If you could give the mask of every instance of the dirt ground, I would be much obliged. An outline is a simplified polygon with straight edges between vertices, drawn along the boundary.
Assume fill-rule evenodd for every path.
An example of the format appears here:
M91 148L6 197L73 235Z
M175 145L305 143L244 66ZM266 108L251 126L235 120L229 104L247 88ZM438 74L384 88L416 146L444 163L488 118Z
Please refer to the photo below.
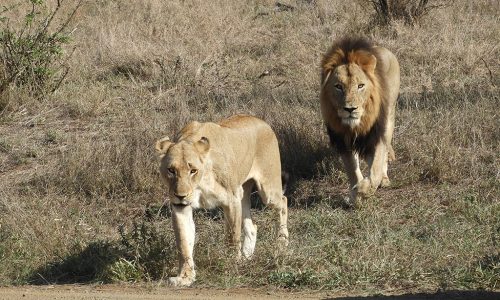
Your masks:
M27 300L52 299L87 300L104 300L117 299L121 300L142 299L148 300L161 299L193 299L197 300L208 299L229 299L233 300L250 299L298 299L365 300L436 300L440 299L457 300L473 299L478 300L493 300L500 299L500 291L472 291L420 292L401 294L395 291L389 292L385 295L378 294L374 295L362 295L346 291L342 292L322 291L301 291L258 289L243 288L225 289L193 288L173 288L154 286L147 286L121 285L61 285L37 286L0 287L0 300L22 299Z
M32 286L10 287L0 287L0 300L23 299L23 300L54 299L88 300L113 299L127 300L136 299L195 299L199 300L204 299L231 299L235 300L244 299L314 299L329 298L329 294L325 292L297 292L275 291L242 288L238 289L229 289L225 290L219 289L187 288L175 288L147 286L101 285L52 285L50 286Z

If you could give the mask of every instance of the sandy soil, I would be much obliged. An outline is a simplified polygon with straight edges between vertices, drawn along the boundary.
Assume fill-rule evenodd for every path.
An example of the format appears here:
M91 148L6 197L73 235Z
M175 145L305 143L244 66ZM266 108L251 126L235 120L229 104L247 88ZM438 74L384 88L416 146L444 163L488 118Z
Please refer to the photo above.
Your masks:
M220 289L182 288L152 287L139 286L105 285L59 285L55 286L32 286L10 287L0 287L0 300L23 299L23 300L54 299L86 300L117 299L123 300L140 299L150 300L159 299L193 299L197 300L206 299L230 299L234 300L247 299L314 299L329 298L329 293L315 293L276 291L270 291L254 289L230 289L224 290Z
M411 292L393 291L382 294L370 295L363 293L320 291L295 291L264 289L239 288L231 289L187 288L170 288L162 286L128 285L116 285L61 285L37 286L0 287L0 300L20 299L25 300L51 299L58 300L62 299L75 300L109 300L113 299L126 300L139 299L150 300L161 299L165 300L178 299L192 299L196 300L209 299L228 299L232 300L253 299L273 300L278 299L314 299L337 300L439 300L443 299L450 300L500 300L500 291L445 291Z

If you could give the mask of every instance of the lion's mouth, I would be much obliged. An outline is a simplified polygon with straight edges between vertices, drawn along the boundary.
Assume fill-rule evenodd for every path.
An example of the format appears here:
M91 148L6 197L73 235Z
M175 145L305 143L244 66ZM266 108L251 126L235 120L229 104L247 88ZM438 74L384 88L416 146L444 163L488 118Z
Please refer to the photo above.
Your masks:
M354 121L359 120L361 116L360 112L356 111L348 112L342 109L343 110L339 110L338 113L339 117L344 121Z
M342 122L346 125L353 127L359 124L360 120L360 118L358 116L350 115L349 116L342 118Z

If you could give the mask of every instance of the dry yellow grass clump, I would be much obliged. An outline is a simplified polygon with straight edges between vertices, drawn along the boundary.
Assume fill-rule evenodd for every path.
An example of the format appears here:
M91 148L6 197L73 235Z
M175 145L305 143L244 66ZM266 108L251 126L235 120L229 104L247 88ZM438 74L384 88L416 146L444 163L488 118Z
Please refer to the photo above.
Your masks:
M64 23L78 2L65 0L47 30L48 35L61 28L66 37L54 49L60 53L46 69L30 68L33 77L10 81L0 93L0 284L160 280L175 273L176 256L169 212L157 170L153 142L161 136L173 134L191 120L212 121L237 113L253 114L267 121L278 134L284 170L291 175L287 193L290 203L290 247L282 253L272 246L276 233L271 212L256 205L254 214L260 230L254 260L240 264L224 253L222 214L218 211L199 211L195 217L198 232L195 259L199 269L197 285L218 287L257 286L268 285L291 288L315 288L372 292L444 289L499 289L500 194L499 43L499 2L485 0L471 1L461 0L429 11L414 25L393 19L387 26L377 22L371 1L279 1L199 1L84 1L65 27ZM348 35L364 35L394 52L401 64L401 87L393 145L398 159L388 167L393 186L379 191L361 209L344 209L348 181L329 143L319 110L319 62L333 40ZM19 32L26 24L21 17L30 12L28 1L7 0L1 31ZM55 0L37 4L33 25L56 7ZM8 60L0 61L0 80L8 80ZM32 85L34 79L56 82L47 86Z

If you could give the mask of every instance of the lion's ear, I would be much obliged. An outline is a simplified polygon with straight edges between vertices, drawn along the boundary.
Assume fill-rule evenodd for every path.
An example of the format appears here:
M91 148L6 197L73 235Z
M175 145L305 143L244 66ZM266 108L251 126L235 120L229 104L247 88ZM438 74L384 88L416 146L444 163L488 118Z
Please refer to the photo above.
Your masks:
M160 156L164 156L170 147L170 146L174 143L170 141L169 137L165 137L161 139L157 141L156 140L155 148L157 152Z
M207 153L210 148L210 144L208 138L204 137L203 136L200 140L193 144L199 153L203 155Z
M337 49L336 51L328 55L323 58L322 69L322 82L325 82L325 77L326 79L327 74L331 73L334 69L343 63L345 58L345 54L341 49Z
M377 59L374 55L367 51L363 50L359 50L354 52L353 52L351 57L352 61L359 65L365 72L372 74L374 74L377 63Z
M332 72L332 70L330 70L325 74L326 73L322 73L322 79L321 88L323 89L326 85L329 79Z

